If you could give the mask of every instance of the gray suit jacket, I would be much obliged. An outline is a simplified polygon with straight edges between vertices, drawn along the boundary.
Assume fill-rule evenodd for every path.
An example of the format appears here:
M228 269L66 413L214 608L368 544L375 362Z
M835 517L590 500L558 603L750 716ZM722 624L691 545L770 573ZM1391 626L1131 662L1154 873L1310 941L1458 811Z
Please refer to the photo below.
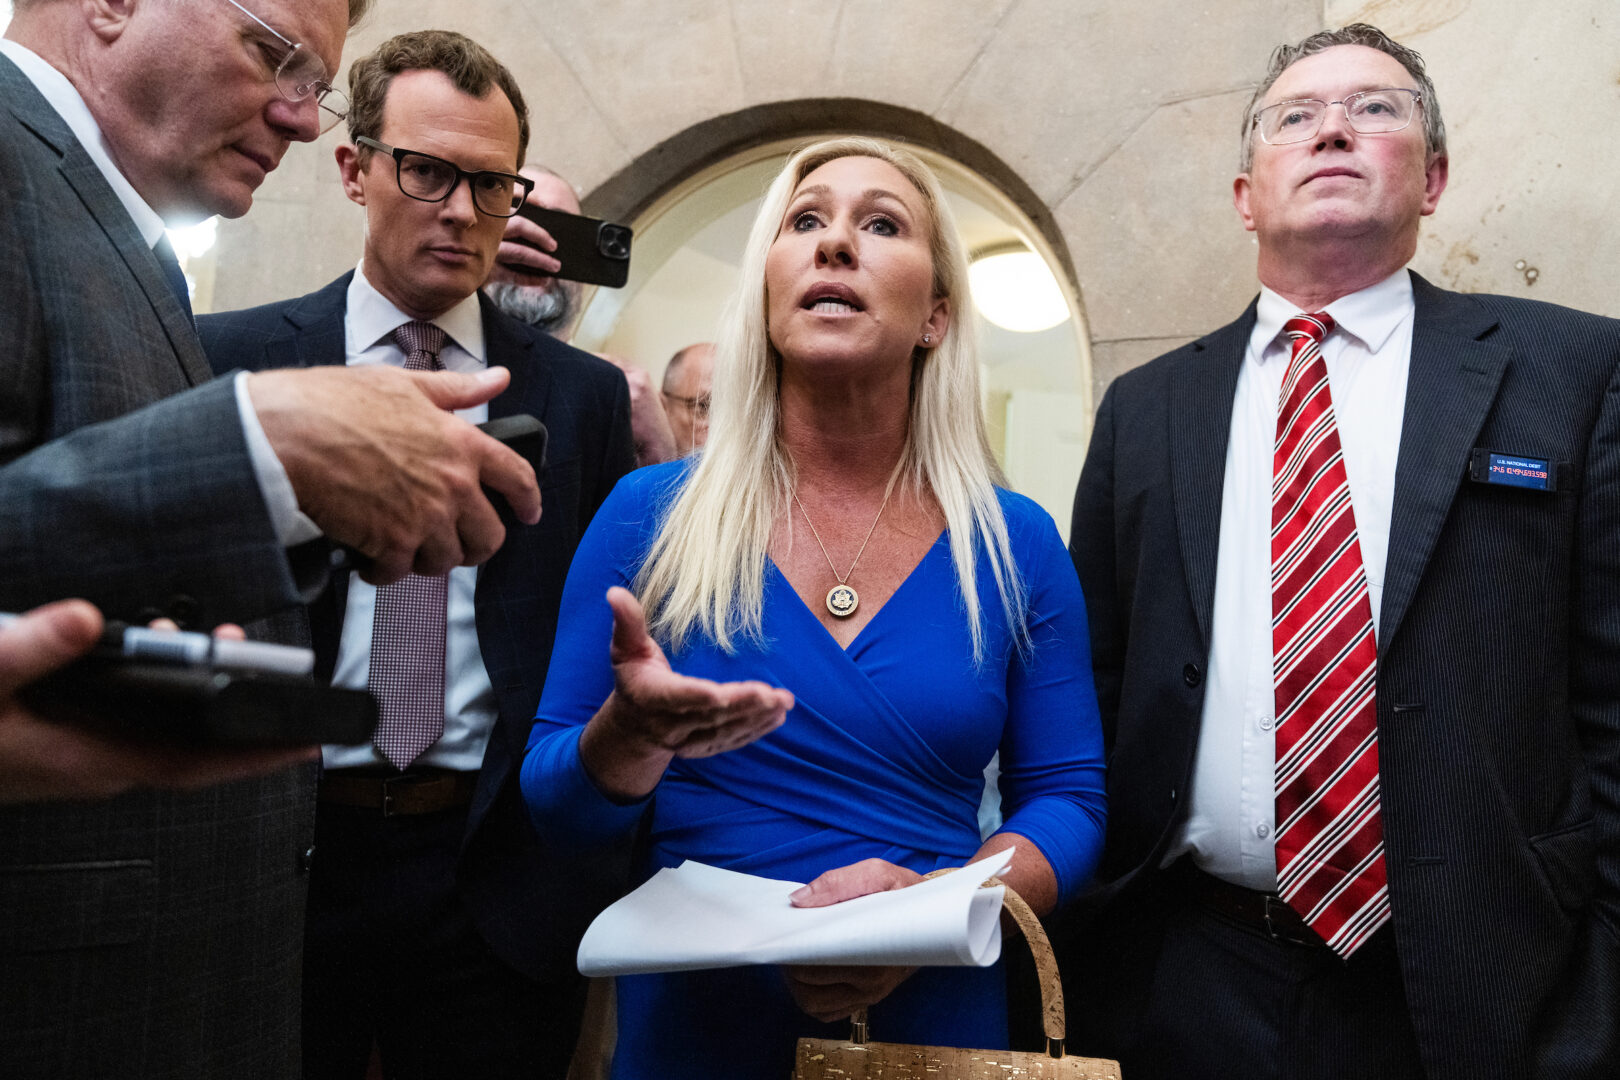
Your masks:
M1415 320L1378 635L1377 707L1382 808L1394 936L1418 1046L1432 1080L1526 1077L1610 1078L1620 1074L1620 322L1512 297L1447 293L1414 275ZM1225 455L1236 383L1255 316L1253 307L1238 321L1115 380L1101 406L1075 502L1071 549L1085 591L1109 765L1109 834L1097 887L1075 920L1129 913L1186 818L1210 645ZM1476 447L1556 462L1557 491L1539 492L1472 481L1468 461ZM1102 931L1080 925L1069 970L1084 971L1085 949L1102 945Z
M161 610L201 624L250 620L301 600L300 583L276 541L253 476L229 381L215 381L195 335L128 214L59 116L8 59L0 61L0 421L0 610L17 610L68 595L89 597L112 615L135 619ZM9 1077L292 1077L298 1068L297 996L304 880L300 862L313 834L312 767L187 795L139 793L99 803L34 805L0 810L0 1058Z

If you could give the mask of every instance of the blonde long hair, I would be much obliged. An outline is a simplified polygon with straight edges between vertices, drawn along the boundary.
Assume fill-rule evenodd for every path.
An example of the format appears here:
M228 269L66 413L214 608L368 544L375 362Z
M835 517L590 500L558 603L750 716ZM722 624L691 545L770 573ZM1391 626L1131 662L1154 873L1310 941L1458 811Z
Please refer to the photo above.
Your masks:
M1020 646L1027 640L1023 584L1012 559L1006 523L994 487L1004 481L991 452L981 416L977 347L971 327L966 257L953 219L933 172L913 154L872 138L845 137L819 142L796 152L769 188L749 235L737 289L726 309L716 344L709 439L683 490L673 502L635 582L635 591L648 610L653 635L677 649L698 629L732 653L738 637L762 639L764 575L773 526L790 501L795 481L791 459L779 436L780 358L768 340L765 263L794 191L806 176L829 161L851 156L870 157L892 164L920 193L929 211L935 297L951 300L953 316L938 347L914 352L909 420L901 475L914 491L933 491L946 519L952 557L971 632L976 661L985 659L985 639L976 581L976 554L980 542L987 552L1007 622Z

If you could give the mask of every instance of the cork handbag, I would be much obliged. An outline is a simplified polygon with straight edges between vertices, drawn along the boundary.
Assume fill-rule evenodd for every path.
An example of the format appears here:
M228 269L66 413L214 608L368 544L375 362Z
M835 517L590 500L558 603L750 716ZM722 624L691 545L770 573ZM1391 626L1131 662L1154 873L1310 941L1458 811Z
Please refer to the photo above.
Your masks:
M992 1080L1122 1080L1118 1063L1110 1060L1067 1056L1064 1049L1065 1013L1061 983L1053 951L1042 926L1030 907L1009 887L1004 894L1004 908L1016 919L1033 954L1041 989L1044 1028L1047 1038L1047 1052L978 1050L868 1041L866 1009L853 1014L850 1040L803 1038L797 1041L794 1080ZM985 883L986 887L1004 884L994 877Z

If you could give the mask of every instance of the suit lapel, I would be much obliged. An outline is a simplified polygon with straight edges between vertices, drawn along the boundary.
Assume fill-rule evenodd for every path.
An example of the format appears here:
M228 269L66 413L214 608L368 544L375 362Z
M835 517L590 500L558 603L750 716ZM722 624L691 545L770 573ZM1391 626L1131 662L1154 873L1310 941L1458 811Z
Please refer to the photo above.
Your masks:
M1438 289L1413 273L1415 316L1407 392L1396 471L1384 589L1381 601L1379 651L1382 656L1396 637L1466 470L1469 452L1493 403L1511 355L1509 348L1482 340L1496 325L1496 319L1467 297Z
M11 60L0 55L0 85L11 111L39 138L61 155L60 173L107 238L153 308L154 314L169 340L188 385L198 385L214 378L194 327L167 284L155 256L106 179L58 113Z
M345 319L347 291L353 275L352 270L316 292L300 298L285 309L286 332L270 338L265 345L268 367L310 367L322 365L343 365L346 361Z
M543 418L551 387L550 364L540 363L534 353L534 341L531 336L518 332L516 323L500 314L481 292L479 298L484 325L486 361L491 366L504 366L509 369L511 380L507 389L490 403L489 414L491 419L526 413Z
M1181 557L1200 633L1206 648L1210 640L1225 465L1232 418L1232 405L1247 343L1255 321L1254 303L1237 321L1193 344L1194 354L1185 361L1186 372L1173 375L1170 390L1171 483Z

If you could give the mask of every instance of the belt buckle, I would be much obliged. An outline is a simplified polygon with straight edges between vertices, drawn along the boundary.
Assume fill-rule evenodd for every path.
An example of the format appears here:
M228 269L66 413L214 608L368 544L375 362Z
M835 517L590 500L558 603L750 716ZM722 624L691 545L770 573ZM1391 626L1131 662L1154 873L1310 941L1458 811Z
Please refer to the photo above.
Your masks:
M395 796L393 792L394 786L403 782L407 777L403 775L399 777L388 778L382 779L382 799L381 812L385 818L395 816L397 812L394 807Z
M1279 895L1269 893L1264 896L1263 911L1263 918L1266 930L1272 940L1295 944L1300 944L1297 935L1285 933L1274 921L1273 916L1274 910L1280 909L1283 913L1292 914L1292 910ZM1284 919L1285 915L1278 915L1279 919Z

